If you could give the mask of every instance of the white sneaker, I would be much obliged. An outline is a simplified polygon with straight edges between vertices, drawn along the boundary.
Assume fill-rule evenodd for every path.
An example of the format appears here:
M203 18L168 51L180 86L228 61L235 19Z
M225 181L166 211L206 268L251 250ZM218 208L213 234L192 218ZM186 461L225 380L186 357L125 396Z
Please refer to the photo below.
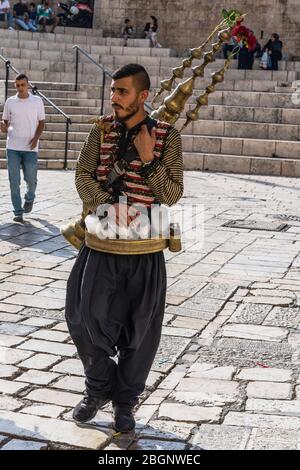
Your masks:
M15 31L15 29L13 27L9 27L8 30Z

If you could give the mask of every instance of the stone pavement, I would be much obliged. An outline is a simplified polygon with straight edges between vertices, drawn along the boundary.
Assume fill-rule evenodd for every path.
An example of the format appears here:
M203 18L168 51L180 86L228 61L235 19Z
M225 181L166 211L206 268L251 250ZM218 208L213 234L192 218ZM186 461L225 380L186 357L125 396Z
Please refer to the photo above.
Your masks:
M240 175L188 172L185 176L185 195L181 202L186 209L194 203L204 219L204 240L185 241L181 254L166 252L168 276L168 297L161 344L137 413L138 424L135 436L112 436L110 407L99 413L91 424L80 427L73 423L71 416L72 407L79 401L84 387L82 367L68 333L63 313L66 282L76 253L59 234L59 225L80 213L81 206L74 188L74 172L40 171L37 201L25 225L12 224L6 171L0 171L0 393L0 449L168 449L300 449L300 334L299 330L300 318L300 182L296 179ZM268 230L223 227L224 223L238 219L261 223ZM275 232L273 225L288 224L286 232Z

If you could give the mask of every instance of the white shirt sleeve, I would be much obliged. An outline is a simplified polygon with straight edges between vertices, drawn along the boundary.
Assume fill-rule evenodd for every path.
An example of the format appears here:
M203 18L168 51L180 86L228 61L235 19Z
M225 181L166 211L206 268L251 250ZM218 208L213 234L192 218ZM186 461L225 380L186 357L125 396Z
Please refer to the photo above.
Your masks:
M0 5L0 11L4 10L5 9L10 8L10 5L8 0L3 0L5 1L1 4Z
M41 98L40 98L39 102L38 119L39 121L44 120L45 120L45 111L44 104Z
M3 113L2 118L4 120L10 121L9 103L7 100L4 105Z

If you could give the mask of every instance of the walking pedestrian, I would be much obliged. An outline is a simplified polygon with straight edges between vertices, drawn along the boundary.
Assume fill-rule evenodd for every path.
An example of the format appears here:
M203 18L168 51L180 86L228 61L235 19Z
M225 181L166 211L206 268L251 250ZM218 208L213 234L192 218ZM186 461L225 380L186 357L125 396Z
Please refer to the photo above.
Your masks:
M39 139L44 129L45 113L43 102L41 98L30 93L29 88L28 77L24 74L19 74L15 80L16 95L9 98L5 102L1 124L1 131L7 134L6 154L11 196L14 214L13 221L23 223L23 213L29 213L32 209L35 196L37 181L38 157L38 149ZM22 169L27 188L25 195L25 202L22 208L22 200L20 192L20 170Z

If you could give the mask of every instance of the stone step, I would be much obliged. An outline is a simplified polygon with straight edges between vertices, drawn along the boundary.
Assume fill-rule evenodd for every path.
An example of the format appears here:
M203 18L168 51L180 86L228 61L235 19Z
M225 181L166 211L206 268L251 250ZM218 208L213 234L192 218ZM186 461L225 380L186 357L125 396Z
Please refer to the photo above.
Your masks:
M245 91L268 92L294 92L295 90L291 85L291 83L279 81L267 80L230 80L227 76L224 82L217 85L217 90L236 91ZM160 77L154 76L150 76L151 86L157 90L160 88ZM205 88L208 84L207 78L197 80L195 91ZM99 96L101 92L101 86L95 84L94 87L99 89ZM109 91L107 88L107 94ZM110 82L108 79L108 84Z
M163 60L165 66L174 67L181 65L183 58L179 57L174 57L174 50L167 48L149 48L149 42L140 42L135 46L131 45L124 48L120 39L116 38L103 38L94 36L62 34L36 34L20 31L22 32L11 32L2 37L0 31L1 44L3 48L3 55L8 54L10 58L21 57L20 45L15 41L34 41L30 45L31 49L22 50L22 57L31 57L36 50L36 59L42 59L60 58L61 51L65 51L71 48L75 42L79 42L82 47L89 53L103 55L107 57L117 55L136 56L155 56ZM300 71L300 61L279 61L279 71ZM216 70L224 66L224 59L217 59L213 62L208 64L206 68ZM253 69L261 71L259 65L260 59L254 61ZM237 69L237 61L233 60L230 65L230 69ZM57 42L57 47L53 49L49 43L53 44ZM193 65L199 65L200 61L194 61ZM81 55L81 61L85 57ZM264 73L270 73L267 71L262 71ZM65 60L70 60L67 56Z
M74 83L72 82L69 83L65 82L54 82L40 81L36 80L34 83L41 91L70 91L70 92L74 91ZM14 82L13 80L9 80L8 83L8 88L9 94L13 94L15 93ZM84 91L83 85L81 85L80 88L81 91ZM1 80L1 84L3 84L3 80Z
M202 135L247 138L253 138L290 141L300 141L300 125L267 124L255 123L249 123L230 121L200 120L185 128L184 135ZM43 140L65 140L64 124L52 124L48 123L42 136ZM77 124L71 125L69 136L70 140L83 142L87 136L92 124L88 123L83 125ZM176 128L180 129L184 121L182 118L176 124Z
M62 51L59 55L55 53L53 57L41 59L37 58L35 54L33 54L25 58L23 53L21 57L11 58L12 65L18 70L25 69L31 72L42 70L66 72L75 72L76 67L75 58L75 54L70 52L64 54ZM145 55L133 56L100 56L95 54L91 54L91 58L98 63L103 65L110 71L127 64L131 62L138 63L147 68L153 75L163 73L170 73L170 67L164 65L158 57L149 57ZM97 67L86 57L78 63L78 70L80 74L85 73L93 73L97 72ZM7 54L5 58L10 58ZM237 72L232 70L231 72Z
M42 135L43 137L45 133L45 132L52 133L62 133L64 134L65 127L65 123L63 122L49 122L47 118L46 120L45 129ZM77 123L73 122L70 127L71 132L76 133L81 133L86 134L90 131L91 127L92 124L88 122L88 120L87 119L86 123Z
M206 135L207 136L197 135L186 135L182 134L182 142L183 150L187 152L196 152L220 154L253 156L271 158L280 158L300 160L300 141L295 141L248 138L229 137ZM40 146L41 150L45 149L55 151L60 149L64 150L64 140L45 140L41 139ZM77 152L80 150L82 145L82 141L69 141L69 150ZM3 152L5 148L5 140L1 137L0 146Z
M209 105L202 108L200 112L200 117L204 120L229 121L246 122L252 123L250 122L277 124L287 124L298 125L300 122L300 109L258 108L250 107L215 105ZM78 123L87 124L92 117L92 116L84 111L81 114L72 113L72 123ZM47 123L64 123L65 121L64 117L58 114L48 114L46 120ZM111 109L108 107L106 112L111 113ZM183 125L184 119L182 118L181 122ZM189 125L192 126L193 122Z
M31 81L37 80L41 81L70 82L75 82L75 62L70 63L35 59L21 59L17 58L12 61L13 66L18 70L27 72ZM226 72L226 80L246 80L273 81L282 82L290 84L298 78L299 73L291 71L235 70L231 69ZM137 57L135 61L146 68L150 76L154 76L159 77L157 84L163 79L169 79L171 71L170 67L157 65L148 65L149 60L156 59L151 57ZM80 63L79 83L87 83L102 84L102 73L97 73L97 67L91 63ZM104 65L110 71L112 71L121 65L134 61L126 56L117 56L122 58L113 63L109 57L110 63ZM0 67L0 79L5 79L5 67ZM204 77L210 81L211 70L206 69Z
M258 139L263 139L291 141L300 141L300 126L291 124L273 124L267 123L228 121L206 120L198 120L184 130L184 134L199 135L206 135ZM183 123L183 119L180 119L176 126L180 129Z
M57 148L59 149L53 148L43 148L41 147L39 151L39 159L43 160L47 160L64 159L64 148ZM68 159L73 162L73 167L78 157L78 152L77 150L69 149L68 152ZM5 159L6 152L5 148L1 146L2 145L3 145L1 141L0 140L0 159ZM42 140L41 143L42 145Z
M219 154L201 153L183 153L184 163L184 170L197 170L215 172L219 172L243 174L252 174L273 176L300 177L300 160L288 159L256 157L243 155L243 156Z
M298 142L300 139L300 125L294 125L272 124L250 123L231 121L200 120L187 127L184 131L184 135L228 137L270 140L283 141L293 141ZM57 123L49 123L46 118L46 128L42 135L42 141L65 141L65 122ZM87 115L86 123L80 124L73 124L70 126L69 137L70 141L83 142L87 136L91 128L92 124L88 122L89 117ZM175 125L179 130L182 126L184 120L180 119ZM5 135L1 134L0 141L5 139Z
M57 26L54 34L70 34L82 36L88 35L89 36L102 36L102 29L83 28L68 26L67 27ZM0 22L0 35L5 33L23 36L30 34L32 38L32 36L38 34L42 34L44 35L48 33L31 32L21 30L9 31L9 33L6 26L6 22Z
M262 108L271 110L282 108L281 117L284 111L299 111L299 106L291 101L291 94L285 94L250 92L241 93L235 92L231 92L215 91L209 98L210 103L208 107L202 107L200 114L203 118L209 107L214 106L238 107L240 109L246 108L255 109L256 113ZM100 111L101 100L83 99L70 99L56 98L53 102L67 114L71 116L74 114L85 114L98 115ZM191 98L185 108L183 113L191 109L195 106L195 98ZM46 102L45 107L46 114L55 114L58 112ZM232 118L224 119L221 120L244 120L244 111L236 119ZM110 101L105 99L104 104L105 108L110 112ZM296 113L297 117L300 114ZM289 123L294 125L294 122ZM277 120L276 122L281 122Z
M209 106L216 105L220 106L256 108L256 109L265 108L299 110L299 106L296 101L292 101L292 94L276 93L244 92L245 93L237 92L216 91L211 95L209 97ZM91 114L98 114L101 102L100 100L82 99L75 100L69 99L55 98L55 104L63 109L68 114L76 114L80 113ZM196 97L191 97L185 107L183 112L194 108L196 101ZM45 107L47 113L51 114L56 111L46 104ZM110 101L106 99L104 102L105 109L110 110ZM151 105L150 100L147 105ZM84 111L87 106L87 112Z
M260 157L200 153L183 153L184 170L197 170L215 172L221 172L243 174L251 174L275 176L300 177L300 162L292 159L271 159ZM41 151L38 165L40 169L64 169L64 159L62 154L52 158L43 157L44 153L50 151ZM7 168L6 161L0 150L0 169ZM76 160L69 159L67 163L67 168L75 170Z
M81 106L70 106L64 105L60 107L68 116L72 117L72 113L77 114L83 113L92 115L90 117L99 115L100 111L100 107L90 106L91 107ZM45 104L45 110L46 114L56 114L57 112L54 108L49 105ZM55 104L60 108L59 101L60 100L56 100ZM106 103L108 108L109 104L110 103Z
M259 107L259 108L243 106L214 105L208 104L210 105L201 108L199 115L202 119L245 122L272 123L292 124L297 125L300 121L300 109L265 107Z
M64 140L46 140L42 138L39 144L39 148L41 152L41 158L47 158L47 156L55 156L56 153L50 155L44 156L45 154L44 150L49 150L52 152L63 151L62 155L64 154L65 142ZM71 151L70 158L78 158L78 153L82 146L83 142L79 141L73 141L69 140L69 145L68 149ZM0 149L1 151L5 150L5 141L1 135L0 144Z
M218 92L222 90L227 91L237 91L241 92L245 91L262 92L289 93L294 93L296 89L286 82L284 87L281 81L253 80L231 80L227 79L222 83L218 84L217 88ZM101 96L102 85L96 85L80 84L79 89L86 92L88 97L94 98ZM59 83L55 84L55 88L51 89L51 83L47 84L47 86L42 82L35 80L33 83L37 86L39 90L43 92L47 90L52 94L49 96L54 96L53 92L54 90L61 91L65 88L59 89ZM200 80L196 84L194 94L199 94L201 89L202 91L207 84L207 79ZM158 77L152 76L150 78L152 89L158 90L160 86L160 81ZM11 95L15 93L14 82L9 80L9 94ZM110 81L109 79L105 91L105 97L108 98L110 93ZM70 85L70 89L74 90L74 83ZM161 96L165 97L166 93ZM76 79L74 75L72 79Z
M64 158L62 153L60 158L57 154L53 154L53 158L42 158L41 155L43 156L43 152L42 151L40 156L39 154L38 167L40 169L64 169ZM76 164L76 160L72 159L67 161L67 169L74 170ZM7 164L6 159L1 157L1 150L0 152L0 169L5 169L7 168Z
M14 54L14 49L17 50L27 51L25 55L31 57L34 51L40 51L44 57L47 57L46 51L57 52L67 51L72 52L73 45L78 45L88 53L93 53L105 55L125 55L129 56L142 55L160 58L176 57L175 50L168 48L151 48L145 44L138 46L133 45L129 47L124 48L118 39L116 44L114 38L104 38L83 36L78 37L65 35L55 35L51 34L46 37L43 34L38 37L36 35L32 38L12 38L10 34L2 38L0 34L1 45L3 49L3 55L8 54ZM83 58L82 53L79 57ZM20 57L24 57L23 53ZM49 53L49 58L52 56ZM105 41L109 39L111 41ZM177 61L175 65L179 63Z
M279 70L300 71L300 61L298 61L282 60L278 62L278 68ZM212 63L212 67L216 67L221 68L224 64L225 60L223 59L218 58ZM253 70L260 70L260 60L259 58L255 58L253 65ZM232 60L230 66L230 68L238 69L238 61L236 60Z
M86 29L80 28L69 28L61 29L57 27L54 33L47 33L24 31L20 30L10 31L0 28L0 41L4 40L8 38L12 40L39 41L45 41L62 43L66 43L70 41L74 43L78 40L86 41L91 44L109 45L123 47L123 39L114 37L103 37L101 30ZM132 38L128 40L128 47L139 47L150 48L150 40L139 38Z
M183 149L187 152L222 154L227 155L252 156L273 158L300 159L300 142L297 141L257 139L218 136L182 135Z
M255 91L260 92L271 91L275 92L274 85L280 84L283 82L265 81L260 82L256 80L243 82L243 80L226 80L224 83L217 86L217 90L236 91ZM70 83L70 89L74 89L75 79L75 72L64 73L58 72L50 72L46 71L31 71L27 73L31 82L35 84L40 82L52 80L53 83ZM85 85L93 84L96 87L100 87L102 83L102 77L100 74L96 75L85 74L83 77L80 73L79 80L79 89L84 89ZM150 74L152 88L157 88L160 84L160 77L156 77ZM203 82L203 86L207 86L210 82L209 78L204 81L199 80L196 84L196 89L200 89L199 88ZM0 80L5 80L5 75L4 70L0 68ZM291 83L284 82L286 85L291 86ZM16 75L12 74L12 78ZM110 84L109 79L107 84Z

